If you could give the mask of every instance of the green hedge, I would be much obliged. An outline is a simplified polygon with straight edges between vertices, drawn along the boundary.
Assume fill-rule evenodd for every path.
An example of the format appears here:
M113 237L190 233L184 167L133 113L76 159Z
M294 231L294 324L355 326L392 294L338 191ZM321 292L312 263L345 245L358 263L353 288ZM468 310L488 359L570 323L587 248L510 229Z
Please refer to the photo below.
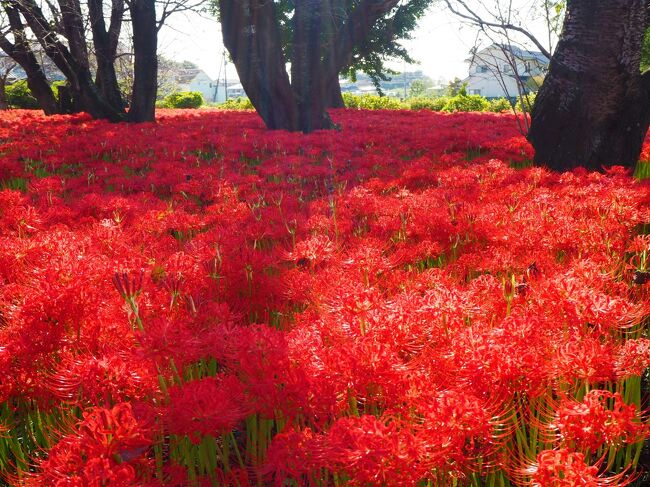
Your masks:
M511 103L508 99L504 98L499 98L497 99L489 100L489 104L488 111L498 113L507 112L512 111L513 107Z
M396 99L385 96L379 96L367 94L363 95L355 95L348 93L343 93L343 99L346 107L350 108L374 110L387 109L391 110L407 108L402 102Z
M435 97L424 97L410 98L403 102L393 98L370 95L355 95L344 92L343 97L346 108L363 109L402 109L453 112L462 112L473 111L484 112L488 111L498 113L511 111L513 109L510 100L503 98L489 100L479 95L468 95L464 90L457 95L452 97L447 96ZM528 94L528 100L534 100L534 94ZM515 107L521 112L521 103Z
M414 98L407 100L408 108L412 110L423 110L423 109L435 111L442 111L444 107L447 103L450 97L438 97L436 98Z
M517 101L516 108L517 112L523 112L530 113L534 104L536 97L536 93L529 93Z
M459 95L449 98L447 102L442 109L442 111L449 112L461 112L476 111L480 112L487 111L489 107L489 103L488 100L479 95L471 95L459 94Z
M250 100L246 97L240 97L236 98L230 99L225 102L218 105L218 108L228 110L250 110L254 109L254 108Z
M164 98L163 102L156 105L160 108L194 109L200 107L204 104L204 100L200 92L174 92Z
M26 80L20 80L5 87L6 99L9 107L21 109L38 109L39 105L37 100L31 93L27 84Z

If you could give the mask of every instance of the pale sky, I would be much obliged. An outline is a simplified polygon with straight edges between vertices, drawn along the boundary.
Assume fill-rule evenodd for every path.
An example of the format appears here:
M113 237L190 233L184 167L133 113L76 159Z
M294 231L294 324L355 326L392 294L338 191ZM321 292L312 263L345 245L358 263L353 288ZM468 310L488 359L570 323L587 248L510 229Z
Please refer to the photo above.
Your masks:
M476 30L464 25L452 14L440 6L433 6L421 20L412 40L404 43L413 58L420 61L419 65L406 66L407 71L421 70L434 80L441 78L450 80L457 76L463 78L467 76L467 64L463 61L469 57L469 51L476 43ZM205 15L193 14L176 14L169 22L169 26L163 28L160 34L159 43L160 52L165 56L179 61L188 60L195 63L213 78L219 76L223 50L223 46L219 24L216 20ZM534 0L513 0L513 4L527 12ZM486 9L493 8L492 4L499 0L478 0ZM228 64L228 78L234 78L236 73L233 64ZM402 71L403 65L400 63L389 66L396 70ZM533 28L541 28L533 22ZM484 41L482 45L488 45L489 41Z

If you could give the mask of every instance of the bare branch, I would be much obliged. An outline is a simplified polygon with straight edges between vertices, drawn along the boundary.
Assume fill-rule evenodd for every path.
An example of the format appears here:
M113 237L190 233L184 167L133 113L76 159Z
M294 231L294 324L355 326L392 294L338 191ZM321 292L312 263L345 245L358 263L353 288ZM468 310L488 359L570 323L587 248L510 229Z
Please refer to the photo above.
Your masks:
M498 29L504 32L511 31L517 32L523 35L530 40L547 59L551 59L551 53L530 31L520 26L511 23L510 19L506 19L496 22L485 19L475 11L463 0L456 0L456 2L462 6L465 11L462 11L454 6L450 0L444 0L450 11L458 17L478 27L483 30L486 28ZM512 8L511 6L508 11L508 16L510 15ZM498 17L503 18L502 13Z

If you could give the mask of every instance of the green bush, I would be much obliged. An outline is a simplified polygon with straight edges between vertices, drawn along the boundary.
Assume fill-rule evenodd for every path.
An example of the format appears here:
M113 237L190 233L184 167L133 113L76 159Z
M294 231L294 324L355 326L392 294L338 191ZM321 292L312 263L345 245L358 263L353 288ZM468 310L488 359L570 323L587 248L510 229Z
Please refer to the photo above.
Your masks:
M51 83L51 88L53 92L54 97L57 101L58 103L59 99L59 87L66 86L68 81L64 80L58 80L60 81L55 81Z
M536 97L536 93L529 93L524 95L518 100L515 108L517 112L521 112L530 113L534 104ZM523 104L521 103L523 99Z
M372 95L368 94L359 96L348 93L343 93L343 99L346 107L351 108L373 110L381 110L379 109L393 110L407 108L402 102L396 99L385 96L381 97L376 95Z
M498 113L507 112L512 110L512 105L510 101L505 98L499 98L497 99L489 100L488 111Z
M462 90L459 95L449 98L447 102L442 109L444 112L467 112L474 111L479 112L486 111L489 107L489 103L486 99L479 95L465 95Z
M163 108L169 108L192 109L198 108L205 102L200 92L174 92L163 99Z
M218 105L218 108L228 110L250 110L254 109L254 108L249 98L245 97L240 97L238 98L230 99L225 102Z
M37 100L31 93L27 84L26 80L20 80L10 85L6 86L5 90L7 102L10 108L29 109L38 109L39 105Z
M413 98L408 101L409 108L412 110L421 110L425 109L435 111L441 111L447 103L450 97L438 97L436 98Z

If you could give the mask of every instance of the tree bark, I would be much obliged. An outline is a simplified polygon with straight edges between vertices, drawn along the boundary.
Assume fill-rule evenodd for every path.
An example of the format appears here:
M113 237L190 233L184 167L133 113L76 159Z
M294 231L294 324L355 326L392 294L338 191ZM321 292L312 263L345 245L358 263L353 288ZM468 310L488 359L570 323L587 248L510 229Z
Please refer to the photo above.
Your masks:
M340 83L338 79L326 87L327 93L327 106L330 108L345 108L345 103L342 94Z
M532 122L528 138L536 150L535 162L555 170L567 170L579 166L601 171L604 166L617 165L632 167L636 164L650 121L650 95L648 76L640 74L640 57L642 41L647 23L647 8L645 0L569 0L562 34L555 53L551 60L548 74L538 93L532 112Z
M108 31L104 19L103 0L88 0L88 11L96 57L97 67L95 82L103 96L109 104L120 110L124 110L124 103L119 88L115 66L115 58L117 46L115 39L119 37L124 9L124 0L113 0L110 25Z
M134 73L134 80L130 108L128 114L129 121L138 122L153 121L155 117L155 105L157 93L157 29L155 5L155 0L132 0L129 4L133 29L133 41L135 58Z
M332 128L333 124L326 111L328 98L324 84L323 70L327 68L321 62L322 50L321 40L323 19L322 0L296 0L295 5L295 11L293 19L294 28L291 85L296 97L299 129L307 134L315 130Z
M6 97L6 88L7 76L2 76L0 79L0 110L6 110L8 107L8 105Z
M297 103L285 67L286 62L282 50L274 3L266 0L219 0L219 8L224 44L228 50L234 63L242 85L253 105L269 129L299 130Z

